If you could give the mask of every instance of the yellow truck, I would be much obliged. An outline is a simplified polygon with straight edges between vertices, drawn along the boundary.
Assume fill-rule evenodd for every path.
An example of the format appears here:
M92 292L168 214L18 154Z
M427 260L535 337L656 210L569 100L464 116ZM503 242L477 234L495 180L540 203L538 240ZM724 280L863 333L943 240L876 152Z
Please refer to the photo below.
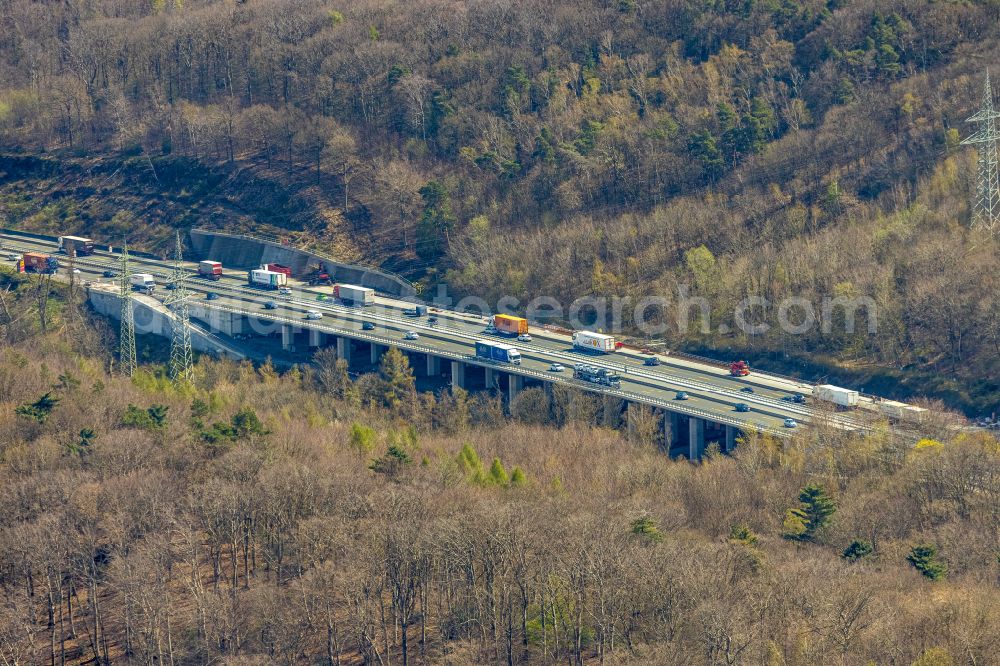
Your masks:
M528 333L528 321L523 318L501 314L493 315L491 322L492 327L499 333L516 336Z

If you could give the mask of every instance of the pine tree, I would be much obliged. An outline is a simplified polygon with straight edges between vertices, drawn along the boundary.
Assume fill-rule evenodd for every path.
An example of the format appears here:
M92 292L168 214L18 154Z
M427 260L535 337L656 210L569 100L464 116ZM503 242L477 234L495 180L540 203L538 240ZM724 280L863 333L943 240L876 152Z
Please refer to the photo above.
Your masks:
M938 580L944 578L947 572L947 567L937 559L937 548L930 544L920 544L912 548L910 553L906 558L911 565L924 576L932 580Z
M790 509L786 514L784 525L786 538L808 541L814 540L818 532L822 530L829 522L831 517L836 511L836 506L833 500L819 484L810 483L800 491L799 498L801 504L799 508Z
M412 394L415 389L415 378L406 355L397 348L392 347L382 357L379 374L384 384L383 389L383 403L390 408L396 408L404 398Z

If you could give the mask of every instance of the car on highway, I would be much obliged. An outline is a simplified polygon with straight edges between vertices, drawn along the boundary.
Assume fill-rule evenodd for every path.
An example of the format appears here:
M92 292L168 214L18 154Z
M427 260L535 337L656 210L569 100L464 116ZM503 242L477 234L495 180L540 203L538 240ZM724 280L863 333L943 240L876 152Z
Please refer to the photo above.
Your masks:
M362 323L362 330L375 330L376 327L374 323L369 321L365 321L363 322Z
M10 261L19 261L22 259L22 255L15 252L11 252L6 254L6 259Z
M290 288L286 287L279 287L278 292L279 296L285 296L283 297L291 296L292 292Z
M327 294L320 293L317 297L317 301L325 301L329 300L329 298Z
M419 334L415 331L409 330L404 335L404 339L412 341L419 339Z
M740 412L747 412L751 411L750 406L746 403L737 403L735 406L735 411Z
M803 404L807 401L804 396L800 394L796 394L789 396L783 396L782 400L786 402L792 402L798 404Z
M529 333L524 333L517 336L517 340L520 342L530 342L532 341L532 337Z
M678 400L688 400L689 397L687 392L683 391L678 391L675 395L675 399Z
M646 366L660 366L660 359L655 356L649 356L644 359L643 364Z
M278 304L274 301L270 300L264 303L264 309L271 310L273 310L278 308Z
M206 300L216 300L220 297L219 296L216 292L207 292L206 295Z
M438 322L438 317L434 316L430 316L427 321L429 325L433 326L437 324Z
M797 427L797 423L794 419L790 418L786 418L783 422L783 426L787 428L793 428Z
M308 310L305 315L305 319L310 320L317 320L322 319L323 315L319 311L313 310Z
M101 274L105 278L114 278L118 277L117 273L115 271L111 270L106 270Z
M175 290L178 288L178 284L175 282L167 282L165 286L165 289L170 290Z
M549 372L561 372L565 369L563 365L559 363L552 363L549 367Z
M740 392L747 393L751 394L754 393L754 388L750 386L746 386L742 388L741 387Z

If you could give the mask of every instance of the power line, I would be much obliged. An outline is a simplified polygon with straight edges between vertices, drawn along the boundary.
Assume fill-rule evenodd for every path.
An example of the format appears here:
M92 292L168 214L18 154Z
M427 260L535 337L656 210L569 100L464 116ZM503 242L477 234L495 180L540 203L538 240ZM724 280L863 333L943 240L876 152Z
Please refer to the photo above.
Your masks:
M179 229L176 233L175 261L171 280L174 286L173 295L168 299L167 304L173 311L171 346L169 369L171 377L176 381L181 382L189 381L192 375L193 357L190 328L188 293L186 285L186 273L182 267L183 257L183 245Z
M972 227L980 226L995 235L1000 229L1000 169L998 169L998 151L997 144L1000 139L996 122L1000 115L994 108L989 72L987 68L985 80L982 107L978 112L968 118L966 122L978 124L978 130L960 143L964 145L975 145L978 156L978 177L976 198L973 204Z
M124 241L120 257L120 300L121 306L120 327L120 357L121 375L131 378L135 373L137 367L133 301L131 285L131 272L127 247L127 241Z

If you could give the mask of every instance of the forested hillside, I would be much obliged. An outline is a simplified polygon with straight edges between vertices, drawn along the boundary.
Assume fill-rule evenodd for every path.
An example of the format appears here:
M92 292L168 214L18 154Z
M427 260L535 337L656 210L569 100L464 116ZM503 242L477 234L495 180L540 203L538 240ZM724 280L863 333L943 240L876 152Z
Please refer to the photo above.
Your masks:
M773 323L780 298L871 297L879 307L877 333L783 335L777 326L760 335L669 329L667 344L785 353L828 353L828 367L873 363L922 373L919 388L983 412L995 405L1000 371L1000 257L995 240L968 229L975 156L958 142L972 130L962 122L981 101L983 75L999 48L997 3L859 0L706 2L670 0L381 1L270 0L125 3L93 0L54 3L3 0L0 10L0 143L7 156L0 168L0 209L14 225L51 230L73 227L113 237L129 229L152 246L170 237L170 228L198 224L288 232L298 241L399 269L431 286L442 280L461 295L573 298L588 295L677 297L679 287L711 300L714 320L731 332L734 305L748 296L766 297L773 305L760 315Z
M786 443L751 437L731 457L712 455L700 465L670 460L651 444L650 418L628 431L611 430L621 405L557 391L551 406L538 389L527 390L507 421L494 396L419 395L402 354L388 351L379 372L349 382L343 364L323 353L312 367L279 375L270 368L200 360L192 385L172 385L156 366L145 367L132 382L107 372L106 327L73 304L73 295L55 283L0 272L0 660L7 664L550 664L898 664L920 666L993 663L1000 650L1000 541L1000 444L986 434L925 440L915 447L885 430L863 440L817 427ZM562 427L537 425L542 417Z

